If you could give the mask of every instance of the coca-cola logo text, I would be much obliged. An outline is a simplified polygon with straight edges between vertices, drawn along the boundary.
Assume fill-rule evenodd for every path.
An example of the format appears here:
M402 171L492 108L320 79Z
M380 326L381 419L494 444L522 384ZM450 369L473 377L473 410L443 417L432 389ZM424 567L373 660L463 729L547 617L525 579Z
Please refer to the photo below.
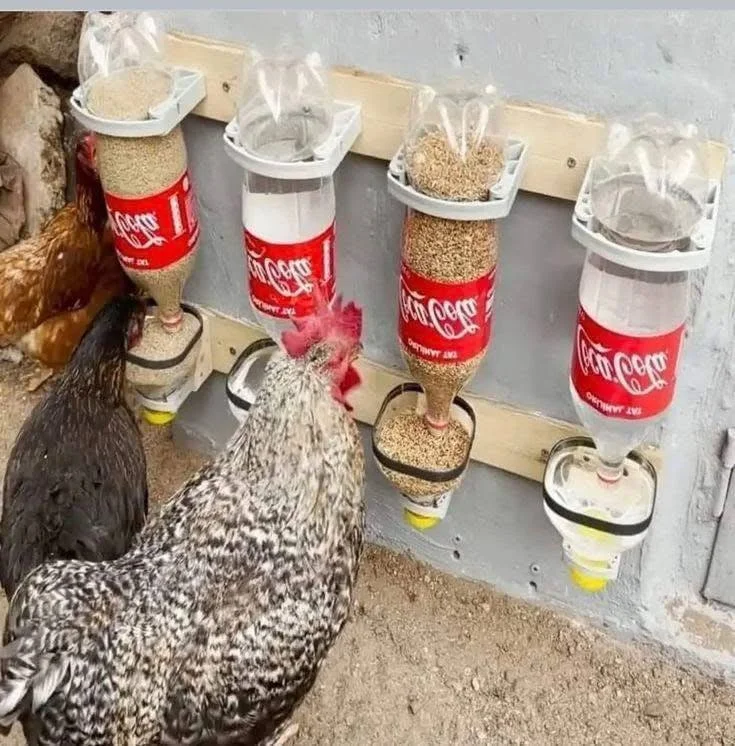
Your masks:
M578 362L585 376L594 375L612 383L617 383L633 396L642 396L665 388L668 384L669 357L666 351L657 351L645 354L631 353L621 350L615 351L591 339L584 328L579 324L576 339Z
M271 287L281 295L289 298L293 298L311 293L313 288L312 280L313 276L311 261L308 257L292 259L275 259L265 256L265 252L259 254L248 246L247 259L250 276Z
M143 250L164 245L166 240L160 233L159 220L154 212L138 213L129 213L113 210L108 213L114 234L123 239L132 247L138 250Z
M468 298L453 300L440 300L420 293L411 289L402 276L400 287L400 307L403 320L407 322L414 321L426 327L433 329L444 338L448 340L457 340L469 335L476 334L481 328L478 322L478 306L476 298Z

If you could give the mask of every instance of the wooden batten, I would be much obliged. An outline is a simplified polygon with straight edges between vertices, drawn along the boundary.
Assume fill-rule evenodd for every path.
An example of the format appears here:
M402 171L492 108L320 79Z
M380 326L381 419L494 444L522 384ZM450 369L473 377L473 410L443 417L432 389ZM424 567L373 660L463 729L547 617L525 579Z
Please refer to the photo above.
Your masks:
M529 162L521 188L527 191L568 200L576 200L590 157L600 150L604 134L603 124L595 118L558 109L529 103L510 102L505 107L504 116L508 133L525 140L529 146ZM362 132L352 149L353 153L389 161L400 145L406 125L414 85L407 81L352 68L336 67L331 70L331 85L334 96L341 99L362 102ZM170 37L167 51L169 62L201 71L206 76L207 96L195 111L197 115L223 122L231 120L235 113L240 81L250 52L243 47L203 38L174 33ZM707 153L711 176L719 179L724 167L728 149L721 143L707 142Z
M547 453L560 439L584 433L579 426L506 404L463 392L462 396L473 406L477 417L477 432L471 456L474 460L535 481L542 481ZM214 370L227 374L240 353L251 343L266 336L262 329L250 323L230 318L212 310L201 308L201 312L207 316L211 343L211 357ZM402 371L386 367L361 357L358 366L363 382L350 397L355 417L361 422L372 426L387 392L400 383L409 380ZM642 451L658 470L662 464L662 455L659 449L647 445Z

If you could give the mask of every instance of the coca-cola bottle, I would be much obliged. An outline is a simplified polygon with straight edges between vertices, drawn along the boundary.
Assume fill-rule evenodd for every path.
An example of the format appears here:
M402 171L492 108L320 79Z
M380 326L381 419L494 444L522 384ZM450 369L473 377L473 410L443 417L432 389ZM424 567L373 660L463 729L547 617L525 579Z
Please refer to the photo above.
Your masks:
M589 590L600 590L609 578L616 576L620 552L642 542L651 519L656 483L650 464L640 457L630 458L631 452L645 440L664 417L674 397L677 369L689 305L689 276L676 258L690 247L691 236L702 217L708 188L703 162L691 129L667 122L652 114L625 125L616 123L610 129L606 156L593 160L590 175L590 228L596 240L589 242L580 284L578 320L574 336L570 381L571 395L579 418L594 440L594 448L578 442L552 452L545 477L545 507L549 518L565 539L565 552L572 565L573 578Z
M331 304L335 294L335 198L333 178L329 175L316 178L293 178L281 176L277 167L269 169L268 164L291 164L313 162L315 153L332 136L334 124L333 103L327 90L326 79L319 55L315 53L301 56L286 49L269 58L259 57L251 64L238 113L240 145L266 166L256 171L245 169L242 214L245 250L251 304L259 320L272 338L280 344L281 333L292 326L291 319L309 315L314 306L314 293L320 291Z

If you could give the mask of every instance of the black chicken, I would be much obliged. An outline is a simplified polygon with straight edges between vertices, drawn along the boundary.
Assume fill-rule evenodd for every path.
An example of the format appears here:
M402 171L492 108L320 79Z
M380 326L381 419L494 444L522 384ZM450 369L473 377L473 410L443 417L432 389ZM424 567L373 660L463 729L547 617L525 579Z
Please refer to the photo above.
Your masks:
M49 559L113 560L127 551L135 534L143 527L148 509L146 462L140 432L124 397L126 352L141 336L145 309L141 300L132 296L117 297L102 308L81 340L70 361L44 400L38 403L19 432L8 461L3 490L3 509L0 527L0 581L9 600L28 572Z

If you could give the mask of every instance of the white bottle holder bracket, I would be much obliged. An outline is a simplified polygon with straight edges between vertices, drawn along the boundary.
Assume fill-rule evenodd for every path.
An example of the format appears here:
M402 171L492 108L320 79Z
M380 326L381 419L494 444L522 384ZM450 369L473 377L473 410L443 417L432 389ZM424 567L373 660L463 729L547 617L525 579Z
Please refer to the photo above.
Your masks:
M78 87L73 91L70 101L73 115L86 128L100 134L118 137L134 138L166 135L184 119L206 96L206 87L204 75L200 72L175 66L171 71L173 78L173 89L171 95L165 100L148 111L149 119L137 121L127 121L106 119L93 114L86 107L82 87Z
M510 138L504 150L505 164L500 178L490 190L490 199L485 201L469 201L463 202L440 199L423 194L412 187L408 182L403 147L401 147L390 162L387 173L388 192L396 199L408 207L432 216L447 219L469 221L505 218L510 212L519 189L525 171L529 147L520 139Z
M592 213L591 206L590 186L592 169L594 161L590 161L588 168L574 208L571 232L573 238L587 249L604 258L631 269L659 272L690 271L707 267L710 261L719 208L721 185L717 180L710 180L703 214L691 236L689 244L685 249L662 252L638 250L620 245L608 239L600 233L599 226Z
M151 411L170 413L176 413L190 394L195 390L195 382L193 374L182 381L181 385L173 391L160 398L155 398L146 395L136 390L134 394L143 407Z
M247 150L240 144L239 127L237 117L229 122L223 135L225 149L229 157L246 170L267 177L293 180L322 178L332 176L360 134L362 128L361 113L361 104L336 100L332 132L324 144L314 151L314 157L311 161L281 162L262 158Z
M400 495L401 503L403 508L419 516L430 518L435 518L442 520L446 517L448 510L454 491L452 490L443 493L434 497L431 503L420 503L403 494Z

